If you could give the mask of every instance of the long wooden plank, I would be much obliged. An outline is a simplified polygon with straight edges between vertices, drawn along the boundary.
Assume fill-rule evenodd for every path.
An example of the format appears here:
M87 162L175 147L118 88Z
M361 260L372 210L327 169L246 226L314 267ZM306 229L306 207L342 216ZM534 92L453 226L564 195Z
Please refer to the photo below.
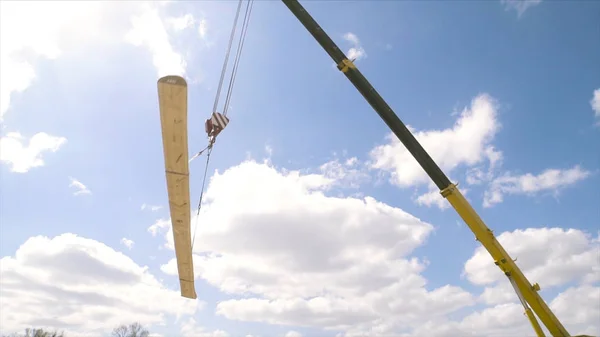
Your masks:
M158 91L162 133L164 157L168 194L176 257L181 292L181 296L193 299L197 297L194 284L194 279L191 240L191 216L189 183L188 148L187 121L187 84L184 78L172 75L163 77L158 80Z

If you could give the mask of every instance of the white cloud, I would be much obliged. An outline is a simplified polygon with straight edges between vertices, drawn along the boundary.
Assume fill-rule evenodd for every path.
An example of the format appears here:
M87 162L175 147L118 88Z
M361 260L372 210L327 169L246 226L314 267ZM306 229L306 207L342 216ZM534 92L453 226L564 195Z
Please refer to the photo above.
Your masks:
M498 284L492 287L486 287L480 296L479 300L486 304L491 305L495 305L516 302L517 299L515 291L510 282L504 282L500 281Z
M591 173L578 166L575 166L569 169L547 169L538 175L534 175L530 173L518 176L506 173L494 179L490 184L484 195L484 207L489 207L494 204L502 202L505 194L534 195L541 192L550 192L555 195L559 193L561 189L565 188L589 177Z
M24 173L35 167L40 167L45 164L42 155L45 152L55 152L67 142L66 138L53 136L43 132L38 133L29 139L29 145L24 145L24 138L20 133L14 132L10 132L5 136L0 138L0 161L4 162L10 165L12 172Z
M248 161L212 177L205 195L207 203L203 207L194 248L196 275L224 292L245 297L219 302L216 313L231 319L279 324L304 325L328 328L347 328L363 324L372 325L383 319L400 325L418 324L426 315L430 317L442 315L474 302L474 297L460 288L448 285L430 290L425 288L426 281L420 274L426 266L425 262L410 256L411 251L424 242L433 227L397 208L391 207L368 197L363 199L326 196L328 190L346 176L343 171L329 176L322 174L302 174L297 171L277 170L269 165ZM173 259L161 269L170 274L176 274L175 264ZM172 234L170 230L164 236L172 248ZM356 160L348 160L344 164L355 164Z
M186 62L181 54L175 51L170 41L170 37L167 31L166 24L160 16L158 8L146 4L144 12L135 16L131 20L132 29L124 36L126 41L136 46L142 46L148 49L152 55L153 63L157 70L158 77L169 75L185 75L186 66Z
M593 91L593 98L591 99L590 104L594 112L594 115L597 120L597 124L600 125L600 88Z
M448 174L461 165L471 167L482 163L487 159L491 167L496 164L502 155L490 144L500 127L497 117L497 106L495 100L487 94L482 94L473 99L470 107L463 110L452 128L440 130L417 131L409 127L417 139L438 165ZM418 163L394 134L388 134L388 143L374 148L371 152L372 168L379 169L390 173L392 183L401 187L405 187L429 183L429 179Z
M141 210L149 210L153 212L155 212L163 208L159 205L151 205L143 203L141 207Z
M412 127L408 127L427 152L446 174L451 175L460 167L466 168L466 182L470 185L488 184L483 201L485 207L501 202L505 194L516 194L533 195L544 192L550 192L556 195L564 188L588 177L590 172L577 166L566 170L548 169L536 176L530 173L519 176L506 172L499 175L498 170L503 161L503 153L492 144L493 138L500 128L500 124L497 118L497 102L485 93L474 98L470 107L463 110L452 128L441 130L415 131ZM435 206L441 209L449 208L448 203L443 199L422 168L395 135L388 134L388 143L374 148L371 152L371 167L389 173L393 184L402 187L416 186L428 184L428 191L419 195L415 200L417 204L430 207Z
M593 284L599 280L600 273L598 251L600 247L598 238L594 239L579 230L567 230L556 228L541 228L502 233L498 239L509 252L529 279L533 282L540 281L543 290L555 286L564 285L574 281L578 284L567 289L548 302L550 307L572 335L587 334L597 336L600 332L600 324L597 319L600 315L600 287ZM403 336L434 336L438 337L471 336L483 337L526 336L533 335L533 330L525 316L521 305L511 285L483 248L477 248L473 256L465 265L465 275L473 284L488 285L479 299L490 306L470 314L460 319L454 320L444 317L430 320Z
M222 330L207 331L202 327L198 326L198 325L194 318L190 317L190 318L182 323L181 328L181 335L184 337L228 337L229 335L228 333Z
M457 316L457 310L466 308L476 303L478 297L450 284L431 289L421 274L429 263L410 256L413 249L423 244L433 228L399 209L383 204L371 198L336 198L326 194L345 177L343 162L338 161L338 174L312 174L276 169L269 164L248 161L212 176L207 190L194 250L196 276L232 297L217 304L216 314L235 320L320 328L343 331L339 336L404 336L426 335L431 336L494 336L531 334L531 329L511 288L486 251L479 248L465 265L465 274L470 282L487 287L479 297L479 303L493 305L463 316ZM561 318L571 332L596 331L599 327L585 311L593 308L595 298L580 298L583 289L596 290L593 282L600 280L597 257L598 239L593 240L580 231L553 229L528 230L502 234L498 237L531 280L541 282L544 288L578 282L576 286L562 294L551 304L559 314L558 299L569 295L572 313ZM176 275L176 266L173 259L160 268L168 274ZM168 247L172 248L172 233L167 221L163 231Z
M528 9L538 5L543 1L541 0L501 0L501 2L505 7L506 10L515 10L517 13L519 17Z
M13 94L27 89L32 83L36 77L34 64L37 57L42 57L48 59L54 59L61 55L60 45L65 42L65 37L89 32L96 21L94 15L101 3L89 2L16 2L2 2L0 13L0 39L1 43L0 54L0 103L0 123L9 108ZM72 31L75 26L76 32Z
M180 31L188 28L193 26L195 20L194 19L193 15L189 13L179 17L170 17L165 20L170 27L176 31Z
M441 210L445 210L451 207L450 203L444 198L442 196L439 190L433 182L430 182L428 186L428 192L419 195L412 199L419 205L429 207L436 207ZM466 197L469 202L471 201L467 196L470 190L467 188L461 188L461 193Z
M596 285L600 278L600 239L592 237L581 230L556 228L531 228L501 233L497 239L503 246L532 283L539 282L542 290L574 283L576 284L560 294L548 304L571 334L600 334L600 325L597 320L599 310L600 288ZM458 328L464 331L475 331L484 336L524 335L532 333L531 328L523 315L523 308L518 302L517 296L506 278L495 264L487 251L482 247L478 247L471 258L465 263L464 274L472 284L487 286L480 298L484 303L495 305L478 313L472 314L463 319Z
M459 331L470 332L474 335L479 336L499 337L510 336L531 336L533 332L524 314L524 309L520 304L512 303L501 304L470 314L459 322L458 327Z
M398 336L407 337L418 336L449 337L460 336L483 337L528 336L533 336L534 332L526 317L522 305L515 303L503 303L474 312L459 320L451 320L447 317L429 320L406 334L370 334L370 336ZM598 335L600 331L600 325L597 319L600 314L600 308L598 304L600 300L600 287L585 286L569 288L549 303L551 309L561 321L571 335ZM364 336L364 334L346 335L344 336Z
M204 39L207 37L207 23L206 19L201 19L198 24L198 33L201 38Z
M296 331L291 330L287 332L284 337L302 337L302 334Z
M556 315L573 327L570 332L574 335L600 335L600 324L598 318L600 318L600 287L588 285L578 287L572 287L557 296L549 305ZM582 306L573 311L573 302ZM598 260L596 265L598 267Z
M126 247L131 250L135 242L133 240L125 238L122 238L120 241L120 243L124 245Z
M267 156L267 158L271 158L273 153L273 149L272 146L271 146L267 144L266 146L265 144L265 152Z
M87 195L91 194L91 192L87 187L87 186L82 183L78 180L72 177L69 177L70 181L69 187L73 187L77 190L74 193L75 196L82 195Z
M344 40L348 41L353 46L347 51L346 56L348 59L357 61L366 57L367 55L358 38L354 33L348 32L343 36Z
M502 233L497 239L513 259L517 258L517 263L532 283L539 281L541 286L545 288L562 285L575 280L585 283L591 283L600 281L600 262L598 254L600 247L598 240L591 237L580 230L556 228L525 229ZM479 247L471 258L465 263L464 272L469 281L478 285L493 285L499 282L505 282L506 278L499 270L488 253L483 247Z
M153 236L154 236L165 229L166 229L170 228L171 224L170 219L158 219L155 223L148 228L148 232Z
M516 303L502 303L470 314L459 321L443 320L432 320L403 336L423 336L446 337L462 336L483 337L534 336L533 330L524 314L523 306ZM597 319L599 315L600 287L582 286L569 288L549 303L550 308L557 316L572 336L583 334L596 335L600 334L600 326Z
M181 298L178 290L169 290L149 272L147 267L140 266L128 257L99 242L68 233L52 238L41 236L32 237L20 246L13 256L4 256L0 261L0 313L0 325L3 331L7 333L32 326L49 326L59 329L68 329L88 333L98 333L105 332L122 323L129 323L137 321L144 325L165 323L166 315L193 315L203 302Z
M484 149L484 155L488 161L489 165L487 170L480 166L472 167L467 170L466 176L466 180L467 184L472 185L478 185L482 183L491 181L496 173L497 168L502 164L503 158L503 153L495 149L495 147L490 145Z
M155 3L150 1L128 2L96 2L92 1L76 2L56 2L2 1L0 7L0 39L1 43L0 54L0 123L9 108L14 94L26 90L36 78L35 64L40 58L54 59L84 44L95 43L112 44L126 36L126 40L135 45L146 46L152 53L154 63L160 74L170 72L181 74L185 71L185 62L179 53L175 52L169 41L169 36L165 30L167 26L176 30L189 25L190 14L175 18L166 17L163 21L159 15L159 10L163 8L165 3ZM125 35L126 31L122 31L122 20L131 17L132 29Z
M436 206L440 209L446 209L450 207L449 203L443 198L438 190L433 189L428 192L418 196L416 200L417 204L429 207ZM460 191L463 193L465 191Z
M333 185L346 188L359 188L361 184L366 182L371 179L368 173L368 168L363 165L355 156L350 158L344 159L336 158L320 166L319 169L322 175L331 181Z

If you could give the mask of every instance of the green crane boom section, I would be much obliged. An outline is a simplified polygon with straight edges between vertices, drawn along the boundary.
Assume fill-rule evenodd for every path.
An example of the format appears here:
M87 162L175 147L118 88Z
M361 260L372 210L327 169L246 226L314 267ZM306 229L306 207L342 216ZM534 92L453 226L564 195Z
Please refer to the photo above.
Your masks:
M495 263L509 279L524 307L525 312L538 336L545 336L533 313L535 313L553 336L565 337L570 335L538 293L540 288L538 284L531 284L513 260L499 243L491 231L460 192L456 185L452 183L385 101L351 61L346 56L297 0L282 0L283 2L334 61L339 69L357 89L418 162L439 189L443 197L447 199L476 237L491 255Z

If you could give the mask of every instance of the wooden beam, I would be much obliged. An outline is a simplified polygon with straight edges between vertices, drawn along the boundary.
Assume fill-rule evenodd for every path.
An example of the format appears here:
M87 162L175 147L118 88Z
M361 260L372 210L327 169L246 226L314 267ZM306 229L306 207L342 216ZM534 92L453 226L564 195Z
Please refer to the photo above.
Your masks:
M194 284L194 278L191 239L191 216L189 184L187 119L187 84L184 78L172 75L163 77L158 80L158 91L162 133L164 157L169 203L175 250L181 292L181 296L192 299L197 297Z

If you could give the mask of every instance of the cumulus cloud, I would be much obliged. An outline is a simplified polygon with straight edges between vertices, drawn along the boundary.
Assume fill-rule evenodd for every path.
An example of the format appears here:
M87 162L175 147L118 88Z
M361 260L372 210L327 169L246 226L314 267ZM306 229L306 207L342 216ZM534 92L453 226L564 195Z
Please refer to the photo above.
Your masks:
M199 36L203 39L206 39L207 35L208 24L206 19L201 19L198 24L198 32Z
M527 10L538 5L543 1L541 0L501 0L501 2L505 7L506 10L515 10L517 13L518 17L521 17L525 12Z
M435 187L430 189L428 192L420 195L416 198L416 203L420 205L426 206L428 207L435 206L443 210L449 208L450 204L442 197L439 191ZM463 193L464 195L464 191L460 191Z
M93 15L101 4L93 2L54 3L44 2L14 2L2 2L0 13L0 39L1 43L0 54L0 103L0 123L9 108L13 94L27 89L32 83L36 76L34 64L37 57L54 59L61 55L60 43L65 41L64 36L75 34L69 31L76 25L80 34L87 31L96 22Z
M572 326L571 333L581 335L592 335L596 336L600 335L600 326L598 318L600 318L600 286L584 285L579 287L572 287L561 293L550 303L550 307L558 317L568 324ZM582 306L577 310L573 310L573 302ZM598 267L598 260L596 265Z
M441 210L445 210L451 207L450 203L444 198L442 196L439 190L432 181L428 186L428 192L419 195L413 200L419 205L429 207L436 207ZM461 188L461 192L468 200L467 196L470 190L467 188Z
M46 2L10 1L1 3L0 18L0 68L4 70L0 74L0 123L8 110L14 94L25 91L33 82L36 77L36 63L41 59L55 59L85 43L110 43L123 35L124 31L118 31L121 27L118 20L138 12L146 2L113 3L109 2Z
M343 35L345 41L350 42L351 46L346 53L346 56L348 59L357 61L366 57L367 55L358 37L353 33L349 32Z
M551 193L556 196L562 189L588 177L591 173L577 165L569 169L547 169L537 175L531 174L515 175L510 172L499 172L505 155L491 143L501 126L497 118L497 102L489 95L483 94L474 98L470 107L463 110L451 129L418 131L408 126L419 142L446 174L455 176L460 168L464 168L466 184L471 185L486 185L483 201L484 208L503 201L503 197L508 194L533 196L542 193ZM370 167L389 174L391 183L400 187L428 185L428 191L417 196L415 200L417 204L429 207L435 206L441 209L450 207L418 163L394 134L388 134L388 143L374 147L370 154ZM463 189L464 194L468 189Z
M597 125L600 125L600 88L595 90L594 89L592 100L591 98L590 104L594 112L594 116L597 120Z
M91 192L86 185L85 185L78 180L72 177L69 177L70 181L69 187L71 187L75 189L74 195L76 196L81 195L87 195L91 194Z
M170 41L170 37L167 30L168 21L162 19L158 8L147 5L142 13L133 17L131 20L132 29L124 36L126 41L136 46L143 46L151 53L154 66L157 70L158 77L169 75L179 75L184 76L187 64L185 60L181 54L175 50ZM170 24L177 29L183 29L191 24L189 21L194 21L191 16L179 18L173 18Z
M194 250L195 275L232 297L217 304L215 313L233 320L311 327L339 331L339 336L494 336L531 334L531 329L512 289L487 252L479 247L465 265L465 279L484 290L477 296L451 284L430 288L422 274L429 262L410 255L415 248L424 244L433 227L403 211L370 198L335 197L330 195L331 187L346 177L344 162L337 160L336 174L300 172L274 168L269 162L259 163L250 160L212 176L207 190ZM561 317L571 332L596 331L599 327L584 310L594 310L594 298L577 298L580 289L598 290L595 284L599 279L597 255L599 241L578 230L543 229L501 234L499 239L533 282L539 280L544 288L574 285L550 303L559 312L559 304L571 299L571 311L575 305L578 313ZM162 229L168 247L172 248L172 234L168 221L162 220L153 229ZM176 275L176 265L174 258L160 268L168 274ZM463 310L477 303L483 304L484 308L468 313Z
M409 127L417 139L438 165L449 175L460 166L473 167L487 160L492 168L501 157L501 153L495 149L491 143L500 126L497 116L497 103L492 97L486 94L482 94L473 99L470 106L462 111L451 129L419 131ZM424 171L410 153L394 134L388 134L387 143L376 147L370 152L372 168L382 170L390 174L392 183L401 187L406 187L425 184L429 184L429 179Z
M212 331L206 331L204 327L199 326L194 318L191 317L182 323L180 331L181 332L181 336L186 337L229 337L229 334L225 331L219 329Z
M13 256L4 256L0 261L1 276L0 281L0 322L3 332L22 330L26 327L37 326L48 326L59 329L68 329L84 333L99 333L108 331L118 325L137 321L145 325L164 323L168 315L193 315L203 302L181 298L179 291L168 289L149 272L147 267L140 266L127 256L99 242L68 233L51 238L41 236L31 237L19 247Z
M496 238L513 258L517 258L518 265L531 280L544 280L542 286L546 287L562 285L574 280L579 280L585 283L591 283L600 281L600 257L598 253L600 246L598 240L579 230L573 229L550 228L529 229L503 233ZM497 282L505 280L505 276L499 272L488 253L483 247L479 247L471 258L466 262L464 272L469 281L478 285L491 285Z
M479 300L490 306L462 317L455 312L476 303L478 297L450 284L430 288L422 274L428 263L411 255L415 248L423 244L432 230L432 226L398 209L369 198L330 197L326 192L343 174L329 176L277 169L266 163L248 161L212 177L194 251L197 276L232 297L217 304L216 313L230 319L340 330L343 336L390 336L415 335L444 336L463 335L482 336L523 335L531 332L513 293L487 253L479 247L465 265L466 279L476 285L486 287ZM14 330L39 323L36 319L45 318L44 325L88 332L100 331L126 320L152 324L161 324L167 315L192 314L198 305L181 298L178 292L166 288L144 267L139 266L126 256L98 242L68 234L54 238L35 237L24 243L14 255L2 258L1 311L16 314L2 317L2 326ZM572 333L597 333L597 297L600 272L597 253L600 241L581 231L543 228L503 233L498 238L532 281L543 280L542 288L573 285L549 303ZM194 320L186 318L181 324L181 336L228 336L224 330L207 330L198 326ZM154 227L157 232L160 228L172 249L172 238L168 220L160 220ZM62 314L49 320L40 314L45 306ZM161 267L167 273L176 275L176 263L172 260Z
M424 316L442 315L474 302L473 296L458 287L448 285L428 290L421 274L427 263L409 254L426 240L434 227L399 209L389 206L369 197L364 198L332 197L327 194L329 188L347 176L338 170L336 174L303 174L297 171L279 170L269 165L248 161L212 177L205 195L207 202L203 207L194 248L196 275L223 292L245 297L222 301L217 306L217 313L230 319L302 326L313 326L330 329L343 329L362 324L372 325L381 320L390 321L394 324L417 324ZM172 260L161 268L168 273L176 275L176 261ZM169 229L164 236L172 248L172 235Z
M159 232L169 228L171 225L170 219L157 219L154 224L150 226L147 230L152 236L156 236Z
M493 146L489 145L484 151L484 155L487 160L489 164L486 170L483 166L477 166L469 168L466 173L466 180L467 184L472 185L478 185L489 182L494 178L497 173L497 169L501 166L503 159L503 153L499 151Z
M180 31L188 28L193 26L195 21L193 15L189 13L179 17L170 17L165 20L165 21L168 25L168 26L176 31Z
M133 240L125 238L123 238L120 240L121 244L122 244L129 249L133 249L132 248L135 242Z
M345 188L359 188L361 184L368 182L371 178L368 172L368 168L355 157L349 158L336 158L320 166L319 169L323 176L331 181L333 185L339 186Z
M517 259L517 264L532 283L539 282L542 289L542 296L545 289L570 286L550 301L546 299L555 314L573 335L583 334L596 335L600 334L600 326L597 319L600 315L600 288L597 284L600 280L600 237L594 237L580 230L556 228L531 228L506 232L498 236L498 240L512 257ZM531 334L531 328L523 318L523 310L513 289L487 252L480 246L465 264L464 275L473 284L486 286L479 300L491 306L480 312L467 317L456 327L465 331L476 329L484 335L489 336L518 335Z
M598 335L600 331L598 320L600 316L600 289L597 285L600 274L599 240L579 230L554 228L538 228L503 233L497 238L513 258L518 257L517 264L532 282L539 280L543 289L572 284L568 288L550 301L546 300L553 311L572 335ZM469 314L457 320L446 317L431 319L407 333L399 336L428 336L443 337L464 336L483 337L526 336L533 335L533 330L524 314L523 309L512 287L484 249L480 247L475 250L474 255L465 263L465 274L470 282L477 285L488 285L478 299L489 306ZM380 336L393 336L384 334Z
M53 136L43 132L37 133L29 139L29 144L25 145L25 138L19 133L15 132L11 132L0 138L0 161L9 165L12 172L20 173L24 173L35 167L43 167L45 163L42 157L43 152L56 152L67 142L67 138Z
M153 63L157 67L159 75L168 72L183 73L185 69L185 60L171 45L167 27L174 33L188 26L193 18L188 14L181 17L170 17L163 14L163 7L170 2L139 1L135 2L47 2L9 1L1 3L0 18L0 68L4 70L0 74L0 123L8 110L15 94L26 90L36 78L36 64L39 59L55 59L79 46L83 43L104 43L111 44L124 38L129 42L139 46L144 46L153 54ZM127 32L122 21L131 19L131 29Z
M532 283L539 282L543 290L568 285L572 285L550 301L549 305L571 334L588 334L597 335L600 331L600 326L597 319L600 315L600 287L596 286L600 278L600 239L580 230L556 228L530 228L501 233L497 238L512 258L516 258L518 266ZM474 331L486 336L523 335L532 333L531 328L523 317L523 310L513 289L483 247L479 247L465 264L463 273L472 284L487 286L480 297L483 302L492 306L466 317L454 327L465 332Z
M155 212L163 208L159 205L150 205L145 203L141 205L141 210L149 210L153 212Z
M510 173L506 173L494 179L490 184L484 195L484 207L489 207L494 204L502 202L504 195L508 194L527 195L535 195L544 192L548 192L556 195L563 189L589 177L591 173L577 165L569 169L547 169L537 175L529 173L521 175L513 175Z
M402 334L371 334L375 336L389 337L396 336L408 337L417 336L448 337L460 336L481 337L534 336L533 329L524 315L523 307L516 303L502 303L472 313L459 320L451 320L447 318L429 320L408 333ZM583 286L569 288L549 303L550 308L559 318L571 335L598 335L600 331L600 325L597 320L600 313L598 303L600 296L600 287ZM352 336L365 336L357 334ZM576 307L572 303L577 303ZM346 333L346 337L351 336Z
M431 321L416 330L414 335L419 336L424 335L442 337L464 336L483 337L532 336L534 332L528 321L524 316L523 307L516 303L502 303L471 314L459 321ZM600 288L587 286L573 287L566 290L549 303L550 308L561 320L571 335L598 335L600 329L597 319L600 313L598 303L600 296ZM573 303L577 303L577 308L573 309Z
M264 149L267 156L267 158L271 158L273 153L273 149L271 145L267 144Z
M206 18L196 19L192 14L188 13L178 17L168 17L164 20L167 24L167 28L177 32L182 31L186 29L194 27L194 25L197 25L197 32L199 37L204 41L207 37L208 22Z

